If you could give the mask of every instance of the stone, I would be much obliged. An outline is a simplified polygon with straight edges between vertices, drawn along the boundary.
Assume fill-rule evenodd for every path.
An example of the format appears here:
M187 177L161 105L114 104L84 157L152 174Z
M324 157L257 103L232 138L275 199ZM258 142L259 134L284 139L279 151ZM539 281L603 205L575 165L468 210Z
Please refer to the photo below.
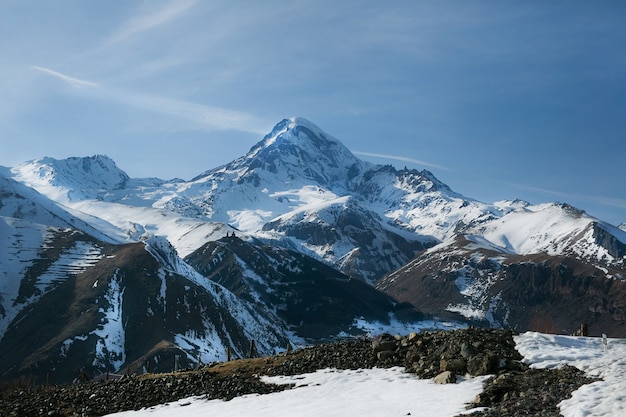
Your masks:
M467 372L467 363L463 358L459 358L455 359L441 360L440 363L440 371L450 371L458 375L465 375Z
M377 358L381 361L385 361L391 359L395 356L395 353L393 351L385 350L386 351L381 351L377 353Z
M372 342L372 347L375 353L376 353L384 351L395 351L397 347L397 344L395 340L374 340L376 341Z
M467 371L470 375L474 376L487 375L494 373L498 370L498 366L499 362L498 358L493 355L489 354L482 354L471 357L467 362Z
M405 359L405 365L409 366L420 361L421 357L420 353L416 350L414 349L410 349L406 352Z
M456 383L456 376L453 372L449 371L444 371L437 375L433 379L436 384L445 384Z
M467 343L462 343L461 346L460 352L462 357L466 359L466 360L470 358L478 353L477 349L474 346Z

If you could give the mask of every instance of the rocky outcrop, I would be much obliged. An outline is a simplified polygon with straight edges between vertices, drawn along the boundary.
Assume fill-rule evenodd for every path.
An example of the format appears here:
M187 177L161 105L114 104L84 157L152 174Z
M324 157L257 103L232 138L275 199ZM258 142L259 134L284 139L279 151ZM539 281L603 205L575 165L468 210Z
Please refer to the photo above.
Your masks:
M513 332L508 330L494 329L480 329L470 328L465 330L412 333L404 337L395 337L388 335L383 335L373 341L372 345L380 364L390 366L405 366L407 372L415 373L424 378L433 378L441 372L449 371L457 375L467 375L475 376L492 374L508 370L518 370L525 369L525 365L521 362L522 358L514 348Z

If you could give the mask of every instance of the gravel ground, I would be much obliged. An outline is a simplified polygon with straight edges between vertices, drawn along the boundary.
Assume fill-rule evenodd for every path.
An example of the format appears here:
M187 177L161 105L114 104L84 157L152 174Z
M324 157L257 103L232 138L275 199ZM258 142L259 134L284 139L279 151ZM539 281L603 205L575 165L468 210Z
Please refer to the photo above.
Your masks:
M375 339L354 339L302 349L267 358L240 360L209 365L194 371L185 371L173 374L152 374L125 377L116 381L94 382L71 385L6 389L0 395L0 415L21 417L46 416L97 416L119 411L139 409L192 396L203 395L210 399L230 399L244 394L277 392L291 387L266 384L259 380L258 375L296 375L330 367L344 369L401 366L423 378L431 378L444 370L463 375L495 375L485 382L485 389L469 407L488 407L488 409L472 416L537 416L546 417L559 416L557 404L570 396L575 389L592 381L576 368L566 366L557 370L531 370L520 361L521 357L514 348L513 333L505 330L481 329L470 329L465 330L426 332L399 337L384 335Z

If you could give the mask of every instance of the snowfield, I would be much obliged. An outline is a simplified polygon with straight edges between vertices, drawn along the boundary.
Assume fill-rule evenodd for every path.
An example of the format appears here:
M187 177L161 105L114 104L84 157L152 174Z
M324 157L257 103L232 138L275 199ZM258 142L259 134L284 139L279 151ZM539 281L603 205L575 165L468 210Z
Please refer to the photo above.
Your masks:
M194 397L137 411L129 411L109 415L121 417L179 417L192 415L205 416L254 416L258 417L305 416L361 417L398 416L450 417L479 410L466 410L466 406L482 391L482 384L486 377L462 378L456 384L438 385L431 380L420 380L415 375L404 373L403 367L390 369L340 370L327 369L299 376L263 377L266 382L280 384L296 384L294 389L266 395L246 395L229 401L215 400L208 401L200 397ZM515 338L517 348L531 366L539 368L551 368L567 364L578 367L592 377L598 377L604 380L580 387L571 398L560 403L561 413L566 417L613 417L626 415L626 339L606 339L606 345L602 338L572 337L527 332Z
M465 411L465 404L482 391L482 378L474 378L455 384L437 385L431 380L420 380L413 375L405 373L403 368L396 367L388 369L340 370L327 369L304 375L285 377L263 377L263 381L281 384L297 384L293 389L267 395L246 395L229 401L215 400L207 401L200 397L195 397L143 410L118 413L110 416L140 417L145 416L156 417L160 416L179 417L194 415L201 416L239 416L272 417L291 416L308 417L331 416L335 417L400 416L453 416Z

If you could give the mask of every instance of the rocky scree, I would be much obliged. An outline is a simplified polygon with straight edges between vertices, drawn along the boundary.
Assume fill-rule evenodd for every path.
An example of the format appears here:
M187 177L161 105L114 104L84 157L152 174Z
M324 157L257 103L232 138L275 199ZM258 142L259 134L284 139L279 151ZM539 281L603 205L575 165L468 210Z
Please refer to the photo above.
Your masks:
M558 403L582 385L592 381L572 366L553 370L535 370L522 363L520 354L516 351L512 331L468 328L463 330L414 333L404 336L383 335L373 339L367 338L353 339L296 350L271 357L241 360L207 365L199 369L171 374L150 374L126 377L117 381L93 382L72 385L20 388L8 389L0 393L0 416L97 416L125 410L135 410L198 395L211 399L229 400L237 396L253 393L265 394L292 388L287 385L275 385L262 383L258 375L297 375L327 368L352 369L400 366L422 378L433 378L445 371L444 382L453 382L457 375L495 375L485 381L485 390L467 407L489 407L472 415L497 416L558 416Z

